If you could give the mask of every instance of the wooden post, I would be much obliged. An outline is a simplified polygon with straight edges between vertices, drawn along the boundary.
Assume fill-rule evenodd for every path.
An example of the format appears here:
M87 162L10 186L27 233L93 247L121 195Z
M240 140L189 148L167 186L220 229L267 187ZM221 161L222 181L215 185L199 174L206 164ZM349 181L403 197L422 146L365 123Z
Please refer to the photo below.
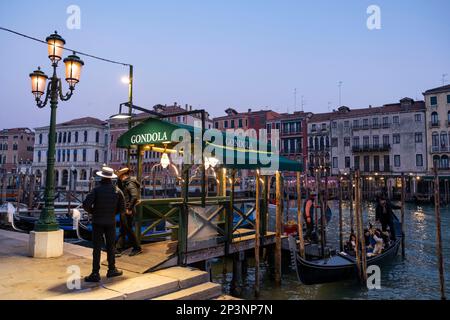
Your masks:
M323 195L324 196L320 195L321 203L320 213L321 217L321 249L322 257L325 257L326 235L325 230L325 225L326 221L325 220L325 216L327 201L326 197L327 187L327 176L325 176L325 183Z
M359 212L357 212L358 217L359 221L360 230L360 234L361 240L360 238L361 246L361 264L362 264L361 268L362 276L361 278L364 283L365 284L367 280L367 261L366 248L364 230L364 223L363 216L361 186L361 182L359 184L359 188L358 192L359 192L358 198L360 203L359 206ZM358 174L358 179L361 181L361 177L359 171Z
M260 212L261 214L260 205L260 177L259 170L256 171L255 186L256 191L255 196L256 200L255 207L256 205L255 212L255 269L255 296L258 297L260 293L260 223L261 217Z
M320 177L318 169L316 169L315 177L316 185L316 196L314 205L317 206L318 206L320 197ZM317 231L318 225L318 216L317 211L316 209L314 220L315 220L314 223Z
M434 190L435 205L436 227L436 245L438 264L440 284L441 301L446 299L445 292L444 264L443 259L442 248L441 229L440 206L439 180L436 167L434 167L434 178L435 176L434 185L435 183Z
M226 168L222 168L221 171L221 185L220 190L221 192L221 196L226 196L227 183L226 174L227 170Z
M342 252L344 251L343 232L343 222L342 203L342 192L341 177L339 174L338 179L338 187L339 207L339 233L340 251Z
M354 191L355 189L353 185L354 185L354 177L353 173L350 173L350 187L349 185L350 191L350 221L351 233L355 232L354 231Z
M138 205L137 208L137 217L135 225L136 231L136 236L138 244L139 246L141 243L141 231L143 214L143 210L142 205ZM138 146L137 155L137 181L142 184L143 162L143 158L144 152L142 148L142 146ZM141 194L139 194L139 199L141 198Z
M262 194L263 200L262 204L263 206L261 212L261 232L262 236L265 236L267 231L268 221L268 215L269 217L268 211L269 197L270 193L269 184L269 178L267 175L263 176L263 196Z
M358 217L359 217L359 210L360 204L359 195L360 195L358 191L360 182L359 176L359 172L357 171L355 175L355 218L356 222L355 247L355 252L356 262L358 274L359 279L362 280L361 260L360 251L360 230L359 223L360 221Z
M406 182L405 178L404 173L402 173L401 180L401 226L402 246L402 257L405 258L405 236L404 227L405 223L404 219L405 211L405 192Z
M297 171L297 221L298 225L299 245L299 252L301 257L305 259L305 248L303 232L303 228L302 209L302 200L301 195L302 197L301 188L301 173Z
M276 285L281 285L281 240L282 218L282 198L281 194L282 190L282 180L280 171L276 171L276 232L275 261L275 281Z

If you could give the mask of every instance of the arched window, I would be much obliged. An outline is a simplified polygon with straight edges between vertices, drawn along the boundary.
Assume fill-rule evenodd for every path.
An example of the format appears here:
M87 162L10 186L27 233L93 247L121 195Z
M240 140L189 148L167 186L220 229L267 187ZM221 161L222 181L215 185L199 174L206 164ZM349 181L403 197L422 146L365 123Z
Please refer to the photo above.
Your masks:
M75 132L75 143L78 143L78 132Z
M81 170L80 179L83 180L87 180L87 173L85 169L83 169Z
M64 132L63 135L63 143L66 143L67 141L67 132Z
M71 143L71 132L68 132L68 143Z
M41 132L39 135L39 144L42 144L43 136Z
M60 132L58 136L58 143L61 143L62 141L62 133Z
M449 125L450 123L450 111L448 111L447 116L447 121Z
M99 151L97 150L95 150L95 162L99 162Z
M67 186L68 184L68 170L63 170L62 173L62 186Z
M42 162L41 161L41 151L38 151L38 155L37 153L38 157L38 163Z
M100 134L97 130L96 135L96 143L99 143L99 136Z
M443 169L448 169L449 167L449 159L447 155L443 155L441 158L441 163L440 168Z
M445 132L441 132L440 137L440 144L441 148L446 148L447 146L447 133Z
M439 134L437 132L433 132L432 135L432 146L434 147L438 147L439 145Z
M432 112L431 117L431 124L434 125L439 125L439 120L438 113L436 112Z
M436 156L433 156L433 166L438 169L440 168L440 157L438 155L434 155Z
M86 131L84 131L84 142L87 142L88 134L88 132Z

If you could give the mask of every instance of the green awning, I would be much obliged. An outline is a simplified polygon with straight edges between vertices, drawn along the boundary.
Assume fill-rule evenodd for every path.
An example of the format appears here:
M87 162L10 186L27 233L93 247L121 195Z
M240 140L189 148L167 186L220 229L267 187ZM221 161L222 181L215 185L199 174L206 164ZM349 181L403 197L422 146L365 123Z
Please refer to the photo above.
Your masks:
M303 167L302 163L275 154L270 151L270 146L263 145L257 140L248 137L242 138L237 138L233 134L222 132L223 144L216 144L212 142L205 141L205 147L209 146L214 148L216 157L223 160L220 165L226 168L243 169L247 169L270 168L273 162L269 162L270 159L278 160L278 170L283 171L302 171ZM154 118L150 118L139 124L120 136L117 142L117 147L122 148L150 145L160 147L167 146L169 149L179 142L172 139L172 133L178 129L185 129L190 134L193 142L195 132L199 130L191 126L172 123L167 121Z

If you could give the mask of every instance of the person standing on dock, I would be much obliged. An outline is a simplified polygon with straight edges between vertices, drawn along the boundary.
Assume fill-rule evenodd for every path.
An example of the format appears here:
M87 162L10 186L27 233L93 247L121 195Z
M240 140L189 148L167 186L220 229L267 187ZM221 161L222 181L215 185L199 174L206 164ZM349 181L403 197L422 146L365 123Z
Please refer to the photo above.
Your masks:
M100 185L94 188L87 196L83 203L83 207L88 213L92 215L92 226L93 230L92 234L93 246L93 265L92 272L89 276L85 278L86 282L100 282L100 269L101 249L103 242L103 237L105 238L107 254L108 266L107 278L121 276L123 273L115 267L115 248L116 226L115 217L116 213L125 211L125 201L123 192L112 184L112 179L117 178L112 168L107 167L103 167L102 170L96 173L101 178Z
M117 175L119 178L119 187L122 191L125 197L126 210L120 213L120 235L117 244L116 252L120 253L126 249L125 243L127 238L130 243L133 248L130 254L132 256L142 253L142 249L139 244L136 235L133 230L133 222L136 211L136 206L140 198L140 184L135 178L130 176L130 169L126 167L117 171Z
M393 215L394 215L393 210L398 210L402 207L394 205L386 200L385 196L381 194L378 199L376 210L376 221L381 223L382 227L382 230L384 233L389 225L391 240L396 241L396 236Z

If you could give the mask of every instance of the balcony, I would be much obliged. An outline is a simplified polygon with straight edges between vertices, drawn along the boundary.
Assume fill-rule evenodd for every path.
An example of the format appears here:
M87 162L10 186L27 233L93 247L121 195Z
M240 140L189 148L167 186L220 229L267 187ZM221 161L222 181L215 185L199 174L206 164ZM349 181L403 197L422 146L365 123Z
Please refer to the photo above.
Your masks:
M325 147L317 148L310 148L307 150L311 153L312 153L329 152L330 150L330 146L323 146Z
M357 146L353 146L352 149L353 153L375 152L386 152L390 150L391 148L390 144L384 144L382 145L369 145Z
M431 146L430 148L430 152L433 153L445 153L450 152L450 146Z
M430 128L436 128L440 127L440 121L438 120L434 120L436 121L430 121L429 124Z

